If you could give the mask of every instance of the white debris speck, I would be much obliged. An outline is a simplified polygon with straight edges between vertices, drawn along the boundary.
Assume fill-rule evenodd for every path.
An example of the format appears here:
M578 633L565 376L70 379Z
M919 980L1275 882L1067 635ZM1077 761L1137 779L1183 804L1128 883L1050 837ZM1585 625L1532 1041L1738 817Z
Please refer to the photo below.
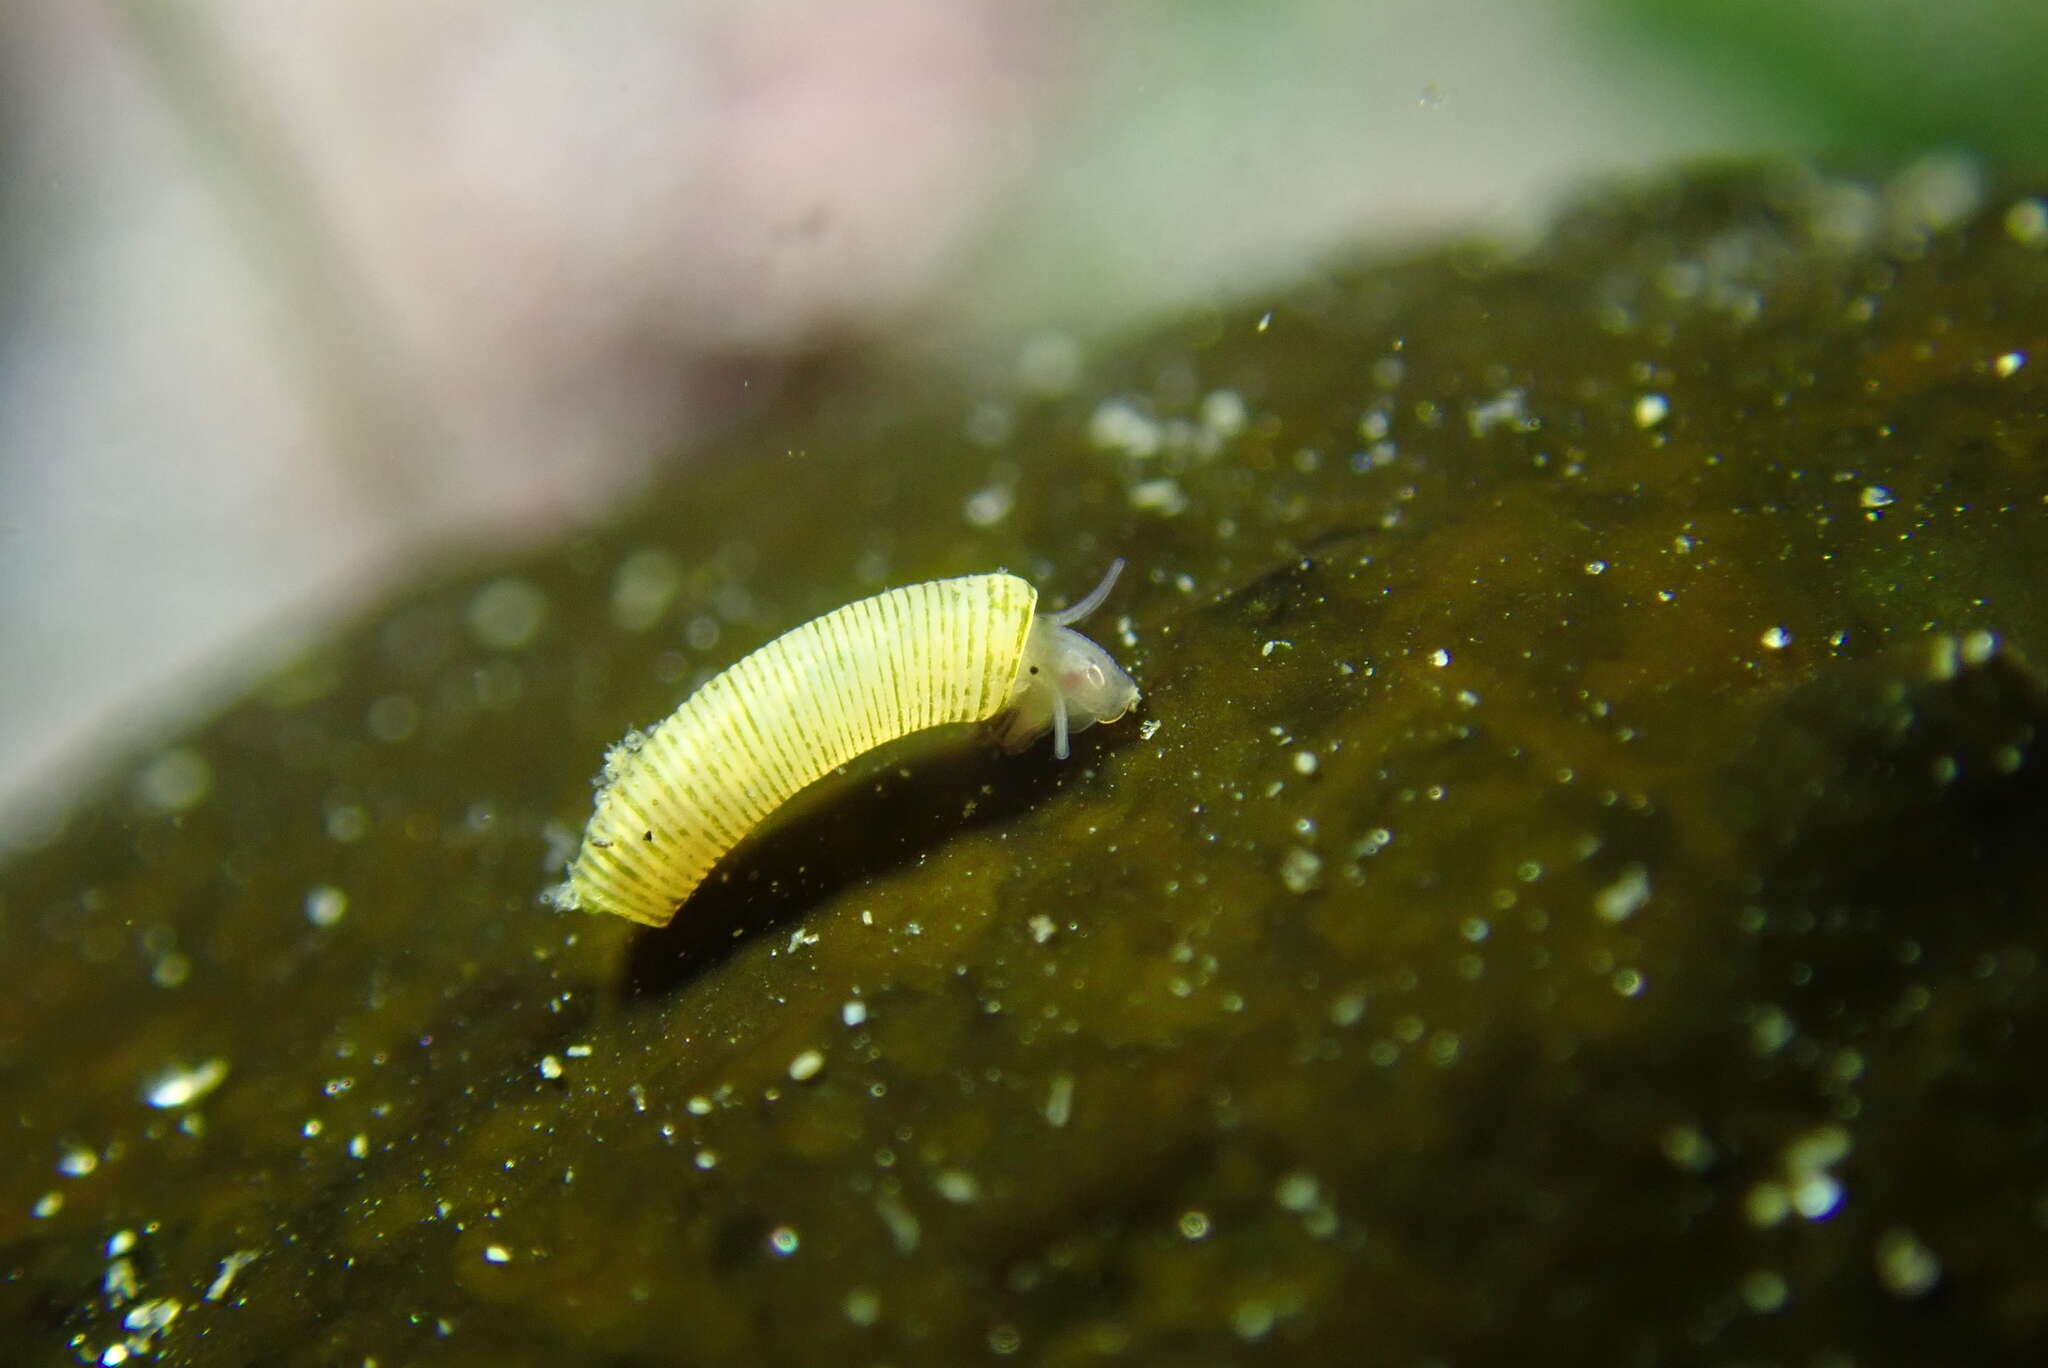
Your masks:
M1097 449L1123 452L1133 457L1144 458L1155 455L1161 447L1163 438L1160 424L1129 400L1119 397L1112 397L1101 402L1091 414L1087 431L1089 440Z
M1653 392L1638 396L1633 409L1633 420L1639 428L1646 430L1661 424L1669 415L1670 405L1667 396Z
M99 1163L99 1157L96 1151L84 1146L71 1145L65 1147L61 1153L56 1166L59 1173L69 1177L83 1177L95 1171Z
M1890 505L1895 502L1895 497L1891 491L1883 486L1873 484L1864 487L1860 494L1859 501L1864 509L1879 509Z
M1609 567L1608 562L1604 560L1596 559L1585 563L1583 568L1585 573L1590 576L1598 576L1604 574Z
M1782 1309L1789 1297L1789 1288L1784 1278L1776 1272L1768 1270L1757 1270L1745 1276L1739 1284L1739 1295L1752 1311L1762 1314L1773 1313Z
M192 749L180 747L163 752L150 761L138 775L135 784L136 795L144 805L162 814L174 814L188 810L203 800L210 788L212 776L210 766L204 757Z
M1013 511L1015 504L1014 487L1006 483L990 483L971 493L963 504L963 515L970 525L979 528L987 528L999 524Z
M1767 649L1775 651L1784 649L1792 643L1792 634L1782 626L1774 625L1761 632L1760 642Z
M238 1274L259 1256L255 1250L239 1250L233 1252L221 1261L218 1273L204 1294L205 1300L218 1302L225 1297Z
M1284 649L1292 649L1293 642L1283 639L1269 639L1263 643L1261 650L1262 657L1270 658L1278 651Z
M133 1261L124 1256L118 1256L110 1259L102 1278L102 1295L111 1307L122 1305L133 1300L138 1290L138 1284Z
M1804 1175L1793 1187L1790 1194L1792 1207L1802 1217L1811 1221L1823 1220L1832 1215L1840 1206L1843 1196L1843 1190L1839 1182L1831 1175L1820 1171Z
M1973 158L1956 152L1937 152L1921 157L1902 168L1883 189L1890 227L1895 236L1914 240L1955 227L1976 210L1983 197L1983 172Z
M1805 1175L1829 1168L1845 1159L1852 1150L1852 1141L1848 1131L1839 1125L1827 1124L1802 1133L1787 1144L1783 1152L1782 1161L1787 1172L1796 1175Z
M485 584L470 601L466 616L467 629L476 643L489 649L507 651L525 648L536 638L545 620L548 606L544 593L530 582L514 577L504 577Z
M1263 1339L1272 1331L1276 1318L1274 1307L1268 1302L1257 1298L1238 1303L1231 1316L1232 1328L1239 1337L1249 1342Z
M1039 913L1031 917L1027 924L1036 943L1043 944L1050 940L1057 932L1057 925L1047 914Z
M162 1332L178 1317L182 1310L182 1304L174 1298L157 1298L137 1304L123 1317L123 1327L145 1340ZM131 1339L130 1348L134 1350L139 1348Z
M365 1159L369 1152L369 1139L366 1133L360 1132L351 1137L348 1146L348 1152L351 1157L358 1160Z
M1137 482L1129 489L1127 497L1131 507L1137 511L1154 513L1164 517L1174 517L1186 511L1191 501L1177 481L1169 476Z
M64 1197L61 1191L52 1190L41 1196L31 1208L31 1216L36 1219L48 1219L60 1213L64 1204Z
M510 1262L512 1256L510 1251L502 1245L492 1244L484 1248L482 1255L485 1262L502 1265Z
M1468 406L1466 413L1469 429L1473 438L1483 438L1496 427L1518 432L1530 432L1538 430L1542 424L1529 414L1526 405L1526 389L1513 386L1475 405Z
M1306 750L1296 751L1292 758L1292 766L1297 773L1304 776L1315 774L1319 767L1319 758L1314 752Z
M309 923L323 929L332 928L342 920L347 910L348 898L346 892L332 885L319 885L308 891L303 901L303 913Z
M697 1151L693 1160L696 1167L703 1171L709 1171L715 1168L720 1160L715 1150L705 1148Z
M2003 221L2006 233L2016 243L2036 250L2048 249L2048 200L2036 197L2017 201L2008 208Z
M701 1116L710 1114L713 1109L713 1104L709 1099L701 1095L694 1095L686 1101L686 1109L693 1115Z
M850 1000L842 1004L841 1017L843 1024L848 1027L858 1027L867 1021L868 1011L866 1004L859 1000Z
M1798 1034L1796 1025L1782 1009L1772 1005L1762 1005L1751 1010L1749 1018L1752 1051L1761 1057L1774 1054L1785 1047Z
M797 1231L789 1226L783 1225L773 1228L768 1237L768 1243L772 1252L781 1257L788 1257L797 1252L800 1246L800 1239Z
M1782 1177L1755 1182L1744 1195L1743 1208L1747 1220L1758 1229L1774 1228L1795 1213L1808 1220L1819 1221L1832 1216L1844 1200L1844 1189L1828 1170L1847 1156L1851 1146L1848 1132L1838 1125L1825 1125L1792 1138L1781 1155Z
M891 1192L883 1192L875 1200L876 1210L889 1232L893 1246L899 1254L907 1256L916 1252L921 1242L921 1223Z
M791 1079L797 1081L804 1081L814 1078L821 1070L825 1062L825 1056L821 1051L814 1049L804 1051L793 1058L788 1067L788 1074Z
M1907 1229L1895 1227L1886 1231L1878 1241L1875 1257L1879 1279L1888 1291L1901 1298L1915 1298L1930 1292L1942 1277L1941 1260Z
M1430 652L1426 659L1433 667L1442 668L1448 666L1453 659L1452 654L1448 649L1439 647Z
M684 629L684 642L690 649L699 652L709 652L718 643L722 630L717 618L713 614L701 613L690 619Z
M1163 722L1157 718L1148 718L1140 726L1138 734L1141 740L1149 740L1163 727Z
M1660 1139L1660 1148L1665 1158L1675 1166L1687 1172L1698 1173L1706 1171L1716 1159L1716 1150L1712 1143L1698 1127L1688 1123L1675 1123L1665 1129Z
M1237 391L1230 389L1219 389L1205 396L1199 407L1198 416L1203 426L1218 437L1226 440L1241 433L1248 422L1249 411L1244 399Z
M104 1368L117 1368L127 1362L130 1353L124 1343L117 1343L108 1346L101 1354L98 1361Z
M683 583L683 568L674 555L657 547L646 547L629 554L614 572L610 598L610 616L614 625L625 631L644 632L654 627L668 614Z
M942 1170L933 1177L934 1188L947 1200L959 1204L973 1204L980 1200L981 1190L978 1180L971 1174L961 1169L951 1168Z
M161 1073L146 1086L144 1100L152 1107L167 1109L185 1107L197 1102L218 1087L228 1075L229 1065L225 1059L215 1057L188 1068L170 1068Z
M1309 1173L1297 1170L1286 1175L1275 1185L1274 1198L1277 1204L1286 1210L1297 1213L1306 1212L1316 1205L1320 1196L1319 1182Z
M2009 378L2023 367L2027 359L2025 352L2013 351L2002 354L1996 358L1993 364L1994 374L1999 378Z
M350 844L360 840L369 831L368 815L362 807L352 804L332 804L325 810L324 825L329 838L341 844ZM563 852L562 859L553 863L563 863L575 849L572 836L569 848Z
M559 1057L551 1053L543 1056L538 1063L537 1070L541 1078L551 1081L558 1080L563 1076L563 1064Z
M1054 1127L1064 1127L1071 1118L1075 1081L1071 1075L1061 1072L1051 1079L1047 1099L1043 1111L1046 1121Z
M1321 857L1308 849L1296 846L1289 849L1282 858L1280 868L1281 882L1291 893L1304 894L1312 891L1319 885L1323 864Z
M1647 870L1641 864L1630 864L1613 882L1599 890L1594 896L1594 908L1600 919L1616 923L1627 920L1643 907L1650 896L1651 886Z

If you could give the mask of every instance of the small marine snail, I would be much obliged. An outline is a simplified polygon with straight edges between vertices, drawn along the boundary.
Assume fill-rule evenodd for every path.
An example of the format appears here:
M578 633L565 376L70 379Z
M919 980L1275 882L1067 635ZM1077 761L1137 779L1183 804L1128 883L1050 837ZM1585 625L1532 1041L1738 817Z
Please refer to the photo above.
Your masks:
M1012 574L977 575L914 584L854 602L783 634L711 679L654 728L630 732L606 754L593 810L567 880L543 895L555 907L614 913L648 925L665 926L721 857L795 793L856 756L894 739L941 724L990 721L1003 748L1015 753L1051 729L1056 757L1067 758L1070 733L1121 717L1138 699L1138 688L1102 647L1070 627L1103 603L1124 564L1119 558L1087 597L1062 611L1035 614L1037 590Z

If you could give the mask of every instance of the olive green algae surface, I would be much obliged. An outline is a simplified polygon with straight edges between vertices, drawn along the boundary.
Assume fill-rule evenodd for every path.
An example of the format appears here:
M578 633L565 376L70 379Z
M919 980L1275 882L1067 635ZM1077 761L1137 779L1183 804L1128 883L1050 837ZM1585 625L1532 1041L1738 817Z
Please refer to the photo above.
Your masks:
M10 1362L321 1363L1916 1363L2022 1361L2048 1349L2048 1033L2045 694L2027 660L2048 660L2048 255L2027 195L2004 192L1939 232L1891 224L1877 189L1780 172L1709 175L1591 201L1523 257L1468 252L1327 277L1169 325L1018 398L845 399L740 438L608 529L395 601L193 735L168 741L0 877L0 1313ZM573 848L603 747L775 633L881 586L1008 566L1068 602L1118 553L1133 566L1089 629L1140 681L1138 712L1078 737L1074 759L996 756L964 734L902 744L812 791L732 857L666 932L549 911L535 900Z

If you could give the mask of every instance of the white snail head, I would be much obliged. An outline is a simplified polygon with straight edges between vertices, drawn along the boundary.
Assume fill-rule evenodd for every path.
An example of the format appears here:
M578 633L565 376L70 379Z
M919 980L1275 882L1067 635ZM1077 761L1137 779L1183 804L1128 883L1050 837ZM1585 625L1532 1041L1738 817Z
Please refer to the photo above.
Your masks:
M1055 756L1064 760L1069 755L1069 735L1096 723L1118 720L1139 700L1135 683L1101 646L1068 625L1084 618L1105 600L1125 563L1121 558L1114 560L1100 583L1084 599L1058 612L1035 614L1027 635L1010 709L998 722L998 738L1006 750L1019 751L1048 730L1053 732Z

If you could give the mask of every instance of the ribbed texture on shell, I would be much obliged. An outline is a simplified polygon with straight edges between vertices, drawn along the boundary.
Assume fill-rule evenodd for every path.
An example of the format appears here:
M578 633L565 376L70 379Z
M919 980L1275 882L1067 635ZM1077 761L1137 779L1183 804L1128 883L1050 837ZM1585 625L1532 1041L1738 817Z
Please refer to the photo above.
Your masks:
M1009 704L1037 597L1032 585L1012 575L980 575L915 584L841 607L777 638L712 679L648 734L631 734L607 756L602 785L566 888L555 896L563 906L615 913L646 924L663 926L724 854L792 795L844 763L888 741L937 725L986 720Z

